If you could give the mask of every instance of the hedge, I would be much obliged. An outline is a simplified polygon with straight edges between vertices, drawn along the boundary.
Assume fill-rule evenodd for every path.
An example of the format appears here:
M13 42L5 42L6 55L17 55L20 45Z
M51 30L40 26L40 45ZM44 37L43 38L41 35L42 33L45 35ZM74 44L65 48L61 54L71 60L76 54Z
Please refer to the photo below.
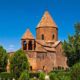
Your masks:
M8 79L12 80L14 76L11 74L6 72L2 72L1 74L0 72L0 78L3 79Z

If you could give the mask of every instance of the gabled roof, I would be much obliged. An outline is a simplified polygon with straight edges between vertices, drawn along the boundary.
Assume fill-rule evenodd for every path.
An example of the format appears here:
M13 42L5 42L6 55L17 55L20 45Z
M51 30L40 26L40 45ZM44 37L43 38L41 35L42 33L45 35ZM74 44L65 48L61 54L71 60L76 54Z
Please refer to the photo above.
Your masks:
M38 24L37 28L42 27L56 27L57 29L57 26L54 21L50 15L48 11L46 11L43 16L39 24Z
M36 40L37 43L43 47L43 49L45 49L47 51L52 51L53 52L54 51L55 53L56 49L55 48L61 43L63 42L59 41L53 42L54 43L50 45L44 41L40 40Z
M36 40L37 43L43 46L48 47L52 47L44 41L42 40Z
M55 52L56 51L55 48L45 47L44 48L45 50Z
M61 41L57 41L51 46L54 47L58 46L59 43L63 43Z
M56 51L55 48L49 45L44 41L38 40L36 40L37 43L42 46L43 49L37 48L35 49L41 51L41 52L45 51L46 53L46 51L55 52Z
M28 28L27 30L24 34L22 38L23 39L34 39L33 35L32 34Z

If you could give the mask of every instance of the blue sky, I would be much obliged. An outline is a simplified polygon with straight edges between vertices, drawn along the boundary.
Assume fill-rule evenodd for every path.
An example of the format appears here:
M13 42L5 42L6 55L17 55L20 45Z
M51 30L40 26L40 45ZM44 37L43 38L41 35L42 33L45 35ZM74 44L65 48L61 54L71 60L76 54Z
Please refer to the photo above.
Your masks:
M18 49L21 48L21 38L24 33L28 27L30 29L34 36L35 38L36 36L36 29L35 29L41 18L43 14L47 9L51 15L56 23L58 27L59 31L58 32L59 40L62 40L67 39L68 34L69 34L73 35L74 33L74 25L76 22L80 22L80 0L0 0L0 45L3 45L6 50L7 48L7 51L13 51Z

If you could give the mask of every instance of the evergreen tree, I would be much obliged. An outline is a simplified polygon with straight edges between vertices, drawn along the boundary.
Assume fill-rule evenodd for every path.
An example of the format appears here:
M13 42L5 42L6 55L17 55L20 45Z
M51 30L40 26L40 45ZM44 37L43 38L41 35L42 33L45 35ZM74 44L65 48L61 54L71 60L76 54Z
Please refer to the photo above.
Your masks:
M65 55L66 55L68 60L67 61L67 62L70 67L74 65L75 63L80 62L80 23L77 23L75 26L75 34L72 36L69 35L68 37L68 41L64 41L63 43L63 47Z

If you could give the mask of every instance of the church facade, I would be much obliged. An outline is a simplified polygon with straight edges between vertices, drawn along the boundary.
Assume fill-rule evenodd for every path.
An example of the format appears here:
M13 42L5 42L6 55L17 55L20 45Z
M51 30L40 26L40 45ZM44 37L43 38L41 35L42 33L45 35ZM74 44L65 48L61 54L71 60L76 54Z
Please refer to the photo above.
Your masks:
M36 71L40 71L49 72L57 68L61 68L59 67L66 69L67 67L67 62L66 64L67 59L64 55L62 47L62 42L58 40L58 28L54 21L50 15L48 11L46 11L43 16L41 20L37 26L36 29L36 39L35 39L29 29L26 30L28 31L26 31L21 39L22 48L26 53L26 57L27 55L30 65L30 70L36 72Z

